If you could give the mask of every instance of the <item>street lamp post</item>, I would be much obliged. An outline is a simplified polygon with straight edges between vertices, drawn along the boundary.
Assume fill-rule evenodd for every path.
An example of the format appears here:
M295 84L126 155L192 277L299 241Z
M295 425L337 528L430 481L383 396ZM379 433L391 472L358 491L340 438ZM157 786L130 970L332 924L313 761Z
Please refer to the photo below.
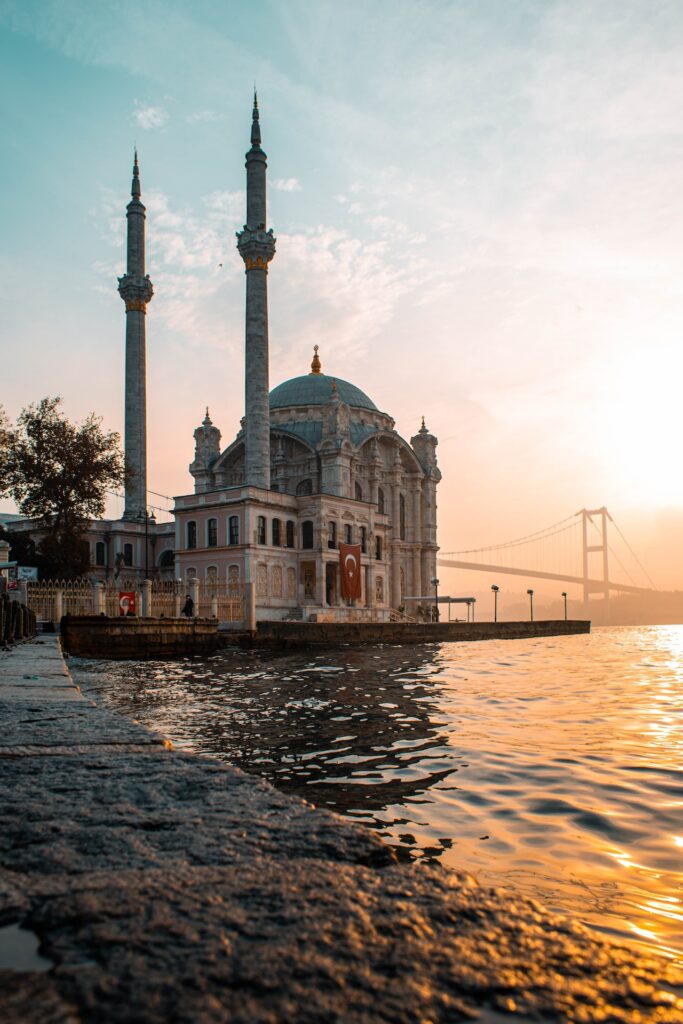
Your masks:
M528 588L527 593L530 599L530 621L532 622L534 621L533 606L533 600L534 590Z
M494 623L497 623L497 613L498 597L499 587L495 584L490 587L494 595Z
M567 600L568 596L567 592L562 592L562 596L564 600L564 618L566 622L568 617L567 608Z
M435 607L436 621L438 621L438 593L439 579L435 577L431 579L431 584L433 585L435 592Z

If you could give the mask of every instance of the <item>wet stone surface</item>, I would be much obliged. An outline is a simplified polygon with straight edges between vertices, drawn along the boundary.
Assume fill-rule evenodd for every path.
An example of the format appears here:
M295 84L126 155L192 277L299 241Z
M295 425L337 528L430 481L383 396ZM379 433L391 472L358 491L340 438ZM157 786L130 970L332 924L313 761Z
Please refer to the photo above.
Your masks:
M229 766L169 751L158 743L140 751L140 728L79 698L82 714L64 700L57 722L53 716L55 701L25 717L26 703L17 700L16 721L21 723L22 750L0 758L0 927L17 924L39 939L38 953L48 970L0 970L2 1020L15 1024L82 1022L334 1022L338 1024L478 1021L679 1022L683 1019L683 977L664 962L615 946L530 901L480 886L465 874L395 865L392 855L372 834L287 796ZM0 747L7 750L14 737L10 709L2 707ZM49 735L57 751L52 758L30 752Z

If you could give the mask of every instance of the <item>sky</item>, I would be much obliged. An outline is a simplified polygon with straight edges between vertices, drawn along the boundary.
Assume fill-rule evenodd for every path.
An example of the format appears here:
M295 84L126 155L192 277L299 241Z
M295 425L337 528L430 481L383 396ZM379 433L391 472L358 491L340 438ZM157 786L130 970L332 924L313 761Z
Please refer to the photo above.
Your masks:
M269 162L269 219L278 241L269 276L271 385L309 370L313 344L319 344L324 372L355 382L411 437L423 416L440 441L439 543L444 552L484 546L532 532L586 507L607 505L659 587L683 587L683 477L680 460L683 292L683 5L677 0L488 0L217 2L206 0L95 4L74 0L0 0L1 264L4 298L0 328L3 357L0 399L13 419L26 404L59 393L71 419L96 411L108 429L123 431L124 310L115 281L124 270L125 217L134 144L139 149L148 241L148 269L156 291L147 316L149 487L163 496L191 492L192 436L208 405L227 445L243 416L244 275L234 238L244 219L244 153L248 147L252 88L258 87L263 143Z

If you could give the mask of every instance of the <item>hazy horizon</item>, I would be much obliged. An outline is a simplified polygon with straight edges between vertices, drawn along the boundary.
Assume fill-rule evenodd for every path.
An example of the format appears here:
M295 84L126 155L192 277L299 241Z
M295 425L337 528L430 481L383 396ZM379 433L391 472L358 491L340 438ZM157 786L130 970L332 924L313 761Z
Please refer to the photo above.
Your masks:
M71 419L96 411L110 430L123 428L124 307L115 289L122 266L133 144L139 147L144 201L147 207L148 269L156 291L148 312L149 487L166 496L191 492L192 434L208 406L228 445L243 414L243 268L234 243L244 219L244 166L253 82L257 82L269 172L269 221L279 242L270 277L271 386L309 369L313 343L319 343L324 372L353 381L396 420L397 431L409 439L423 416L440 441L439 542L443 552L493 544L542 528L584 507L608 506L660 588L683 587L683 478L679 469L683 232L679 186L683 148L683 8L669 2L396 2L239 5L123 2L110 9L71 0L34 3L0 2L4 213L5 353L3 402L10 417L45 395L61 394ZM460 594L482 589L486 581L442 570L445 588Z

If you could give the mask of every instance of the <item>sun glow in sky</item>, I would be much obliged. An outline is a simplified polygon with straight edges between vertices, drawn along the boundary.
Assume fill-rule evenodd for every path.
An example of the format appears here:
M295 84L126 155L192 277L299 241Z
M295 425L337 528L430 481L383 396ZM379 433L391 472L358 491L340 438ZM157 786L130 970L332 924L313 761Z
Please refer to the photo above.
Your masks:
M308 370L313 343L319 343L324 370L360 385L409 438L423 413L441 442L440 542L444 551L493 543L542 527L586 506L608 505L661 586L683 586L683 475L680 470L683 291L683 7L663 0L535 0L328 2L127 2L105 5L73 0L0 2L0 102L2 109L3 402L11 416L45 394L61 393L72 418L96 410L109 428L122 429L124 308L115 290L124 259L125 213L134 141L140 149L144 201L148 208L148 269L156 290L148 315L150 487L166 495L189 491L194 429L208 405L228 444L243 414L243 269L234 238L244 219L244 155L248 142L251 86L257 80L270 179L269 218L279 242L270 276L271 384Z

